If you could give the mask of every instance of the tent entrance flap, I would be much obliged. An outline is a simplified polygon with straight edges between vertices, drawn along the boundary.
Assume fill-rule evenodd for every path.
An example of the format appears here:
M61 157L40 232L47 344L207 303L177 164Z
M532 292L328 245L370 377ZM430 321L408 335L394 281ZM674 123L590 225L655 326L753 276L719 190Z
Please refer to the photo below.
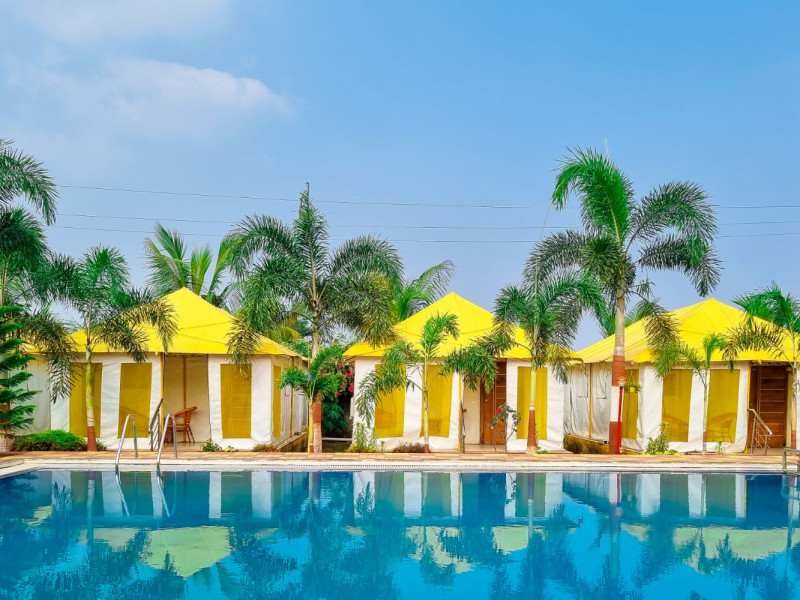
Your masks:
M706 429L707 435L705 439L709 442L717 442L730 443L734 441L737 422L740 378L741 370L713 369L710 374L708 407Z
M638 439L639 389L639 369L631 369L626 371L626 383L623 402L622 438Z
M404 429L405 393L405 387L393 389L390 393L381 395L378 399L375 406L375 434L377 438L402 437ZM382 366L379 365L375 368L379 373Z
M669 431L669 442L687 442L689 433L689 422L691 403L691 394L693 371L686 369L679 369L671 372L663 378L662 422L667 424Z
M250 365L241 366L230 364L221 364L220 369L222 427L223 438L249 438L251 434L252 390L252 374Z
M123 363L121 367L120 382L120 397L118 427L118 436L121 436L125 418L129 413L133 416L141 434L145 434L149 418L149 412L152 376L152 363Z
M428 366L429 389L428 398L428 409L429 435L439 437L449 437L451 403L452 405L452 375L445 376L441 375L441 368L437 366ZM424 434L422 425L419 436Z
M517 409L520 419L517 431L517 439L527 439L528 433L530 410L531 376L531 367L518 367L517 394ZM546 367L537 368L535 409L536 429L537 440L547 440L547 416L548 372Z
M85 384L85 365L72 363L72 384L69 402L69 414L70 432L81 437L87 437L87 418ZM95 433L97 437L101 436L100 426L101 422L101 415L102 363L92 363L93 377L94 412L95 428Z

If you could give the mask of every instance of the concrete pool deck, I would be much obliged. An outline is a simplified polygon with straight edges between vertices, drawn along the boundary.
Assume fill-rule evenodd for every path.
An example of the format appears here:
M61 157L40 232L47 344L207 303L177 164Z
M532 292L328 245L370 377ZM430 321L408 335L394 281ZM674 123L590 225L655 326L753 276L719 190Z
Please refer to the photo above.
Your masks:
M209 453L188 450L180 452L175 460L170 449L162 454L162 471L191 470L207 470L342 471L359 470L460 471L483 472L509 471L514 472L668 472L691 473L715 472L782 473L782 454L754 455L732 455L702 454L656 456L642 455L622 455L616 456L560 453L536 455L469 452L464 454L452 453L413 454L397 453L326 453L316 454L294 453L258 453L245 451ZM35 452L13 453L0 456L0 477L26 471L42 469L95 470L110 470L114 468L115 451L100 452ZM132 451L122 451L120 471L147 471L156 469L156 452L140 451L138 460ZM796 457L790 456L788 462L789 471L795 473Z

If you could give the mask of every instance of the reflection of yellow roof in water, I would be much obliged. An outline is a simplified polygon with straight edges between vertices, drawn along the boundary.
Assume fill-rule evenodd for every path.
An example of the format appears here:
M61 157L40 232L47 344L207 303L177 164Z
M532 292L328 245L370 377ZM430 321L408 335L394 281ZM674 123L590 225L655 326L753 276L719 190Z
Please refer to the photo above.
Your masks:
M454 527L428 526L426 527L418 526L407 527L406 533L406 537L414 542L416 550L412 558L418 561L422 559L422 550L424 543L430 548L432 558L435 564L442 568L453 564L456 573L468 572L471 568L469 561L450 554L445 550L441 542L440 536L443 534L448 536L457 537L459 532L458 528Z
M527 548L529 537L528 526L497 526L492 528L495 543L501 551L507 554L519 550Z
M166 295L163 299L174 308L178 324L178 330L167 352L179 354L228 354L227 341L234 324L234 317L226 311L211 304L185 287ZM255 354L265 354L299 356L297 353L263 336L262 341ZM154 326L143 327L147 339L146 346L148 352L155 353L165 350ZM79 351L83 351L86 339L85 332L81 330L73 334L73 338L78 346ZM116 351L102 345L95 345L95 352Z
M468 346L490 332L493 327L493 317L492 313L452 292L393 327L397 336L419 347L422 327L434 315L454 314L457 318L460 334L456 340L449 335L441 346L441 355L445 356L453 350ZM372 346L367 342L362 342L353 346L345 352L345 356L381 357L387 345ZM504 354L504 358L529 359L529 353L523 347L515 347ZM523 331L517 327L516 338L520 343L526 344Z
M725 334L729 329L742 323L745 318L745 312L712 298L669 312L678 328L680 338L688 345L697 349L702 348L702 339L711 333ZM647 340L643 321L639 321L625 328L625 355L628 362L641 363L652 362L652 357ZM586 363L594 363L612 361L614 345L614 336L610 336L576 353ZM761 361L784 360L769 352L758 352L748 351L740 354L736 359ZM787 341L785 349L791 357L791 343ZM716 362L723 359L718 351L713 357Z
M157 530L150 533L150 555L146 560L147 564L160 569L164 569L166 553L169 554L178 573L183 577L187 577L216 563L230 554L230 549L228 537L228 528L211 526L209 527L198 527Z

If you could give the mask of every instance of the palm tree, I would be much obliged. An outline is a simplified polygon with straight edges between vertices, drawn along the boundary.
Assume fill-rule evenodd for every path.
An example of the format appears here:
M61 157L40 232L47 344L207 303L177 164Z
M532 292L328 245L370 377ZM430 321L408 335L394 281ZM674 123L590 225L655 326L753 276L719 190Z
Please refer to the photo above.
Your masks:
M381 397L395 390L418 386L422 392L423 432L425 452L429 452L429 397L431 388L438 378L445 378L457 372L463 378L467 386L475 390L482 379L487 390L491 390L496 374L496 364L491 352L479 344L457 349L443 357L441 348L447 337L457 340L460 334L457 316L447 313L432 315L422 327L418 346L399 338L384 351L380 368L370 373L363 381L356 399L357 410L370 428L375 406Z
M401 269L400 256L390 242L366 235L347 240L334 250L330 249L327 220L312 204L308 184L301 195L297 217L291 225L269 216L253 216L242 221L229 235L232 265L243 284L240 315L243 323L253 329L263 330L285 321L288 312L310 317L312 343L311 358L316 357L324 337L339 325L353 330L368 339L379 341L389 330L391 295L390 282L396 280ZM231 341L231 352L234 356L247 354L247 337L242 335Z
M55 184L41 163L13 148L13 142L0 138L0 207L4 208L11 204L17 197L23 197L39 211L44 219L46 224L50 225L55 222L56 202L58 195Z
M658 316L665 311L660 304L659 299L640 299L635 305L627 310L625 316L625 328L641 320ZM592 309L602 335L606 337L613 336L616 330L615 299L609 301L606 298ZM639 284L640 289L650 283Z
M446 292L455 269L453 262L449 260L445 260L429 268L416 278L412 279L406 279L398 278L394 285L392 307L393 319L395 323L405 320L442 297Z
M64 266L53 283L59 290L59 295L68 307L76 313L82 334L85 339L85 392L87 416L87 438L89 451L97 450L94 417L94 372L92 366L94 348L98 345L107 346L110 351L119 351L127 354L137 362L144 362L146 358L146 337L142 327L146 325L154 325L166 352L177 329L177 323L173 308L161 299L156 299L149 290L138 291L131 287L129 273L125 259L115 248L93 247L80 260Z
M705 191L697 184L686 182L671 182L657 187L639 201L635 200L632 182L609 158L595 151L578 149L566 156L557 175L551 203L558 209L564 208L571 194L577 195L581 208L582 231L568 230L550 235L540 243L535 263L551 269L575 266L597 279L614 302L615 322L615 345L612 366L612 384L617 403L625 377L625 319L627 303L634 297L648 299L642 284L637 284L638 275L656 270L673 270L685 273L700 295L706 296L719 283L720 262L713 248L714 237L717 231L716 218ZM647 329L654 347L673 338L669 320L650 317ZM613 452L618 453L619 420L612 416L609 431Z
M50 311L50 304L54 299L51 283L51 273L64 259L52 253L47 245L43 228L34 216L22 208L0 208L0 305L13 305L21 308L13 313L13 319L19 326L18 335L27 345L37 347L47 357L50 370L49 387L53 399L67 395L70 387L70 361L73 350L73 344L66 325ZM11 320L12 313L6 313L4 320Z
M26 365L33 358L24 354L20 350L23 341L17 336L20 326L16 323L6 321L5 317L20 307L9 307L0 305L0 453L8 450L11 436L16 432L30 425L33 421L32 414L34 410L34 404L25 404L35 396L35 392L26 390L21 387L32 375L24 370Z
M339 392L345 387L346 381L345 375L336 367L344 361L342 349L337 346L329 346L322 349L311 361L308 368L308 373L298 367L290 367L283 372L279 385L280 389L287 386L303 392L309 405L309 411L319 411L320 415L313 418L313 429L309 433L309 451L322 452L321 411L324 399L335 400Z
M600 288L590 276L568 271L562 271L540 275L540 269L528 268L521 287L509 286L502 289L495 302L495 325L489 342L496 347L495 353L515 347L523 347L530 356L531 374L527 444L527 454L537 454L537 441L535 411L538 368L549 367L560 380L567 382L567 367L573 360L569 348L574 340L584 311L602 301ZM523 338L516 336L516 327L522 328ZM536 258L536 248L531 257Z
M679 365L689 369L699 378L704 390L703 446L703 453L706 454L707 436L707 425L711 363L715 353L723 351L728 344L722 335L715 333L710 333L703 338L700 349L692 347L681 341L676 341L656 349L654 366L659 377L663 378L675 367Z
M734 302L745 310L747 317L743 322L728 333L728 347L726 351L726 358L733 359L740 352L746 350L760 350L772 353L776 359L790 363L793 377L791 415L791 447L797 448L797 409L798 389L800 385L800 320L800 301L790 293L784 291L774 282L764 289L735 298Z
M331 250L326 218L312 205L308 183L301 195L297 217L291 225L270 216L253 216L242 221L227 238L231 246L231 263L241 283L241 306L236 329L229 342L229 351L235 363L247 362L259 338L255 333L265 333L295 315L309 318L311 333L311 361L318 357L323 339L340 327L350 329L372 342L383 341L390 334L392 293L391 282L396 281L401 270L401 260L395 248L387 241L366 235L350 239ZM317 410L311 410L310 417L317 414Z
M157 295L161 296L185 287L202 297L214 305L220 307L226 307L233 288L231 284L224 284L223 279L230 266L230 241L224 240L219 244L215 264L210 245L192 248L188 258L185 240L179 232L167 229L160 224L156 224L154 238L146 237L145 244L148 265L151 273L150 284Z

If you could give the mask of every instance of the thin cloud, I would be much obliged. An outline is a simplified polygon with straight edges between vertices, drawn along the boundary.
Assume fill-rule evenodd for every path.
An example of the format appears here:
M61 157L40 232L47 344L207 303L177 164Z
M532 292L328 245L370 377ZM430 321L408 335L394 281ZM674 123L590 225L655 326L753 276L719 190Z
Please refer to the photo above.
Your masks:
M216 27L226 18L231 4L230 0L77 0L40 0L34 1L0 0L0 7L6 15L14 15L58 41L76 45L92 45L110 40L128 40L154 35L186 36Z
M254 120L291 117L293 112L290 102L257 79L238 77L230 73L210 68L197 68L181 64L140 59L108 60L99 73L84 78L52 70L28 71L25 84L46 92L50 98L57 98L66 115L81 124L123 134L147 138L202 137L216 135L226 129Z

